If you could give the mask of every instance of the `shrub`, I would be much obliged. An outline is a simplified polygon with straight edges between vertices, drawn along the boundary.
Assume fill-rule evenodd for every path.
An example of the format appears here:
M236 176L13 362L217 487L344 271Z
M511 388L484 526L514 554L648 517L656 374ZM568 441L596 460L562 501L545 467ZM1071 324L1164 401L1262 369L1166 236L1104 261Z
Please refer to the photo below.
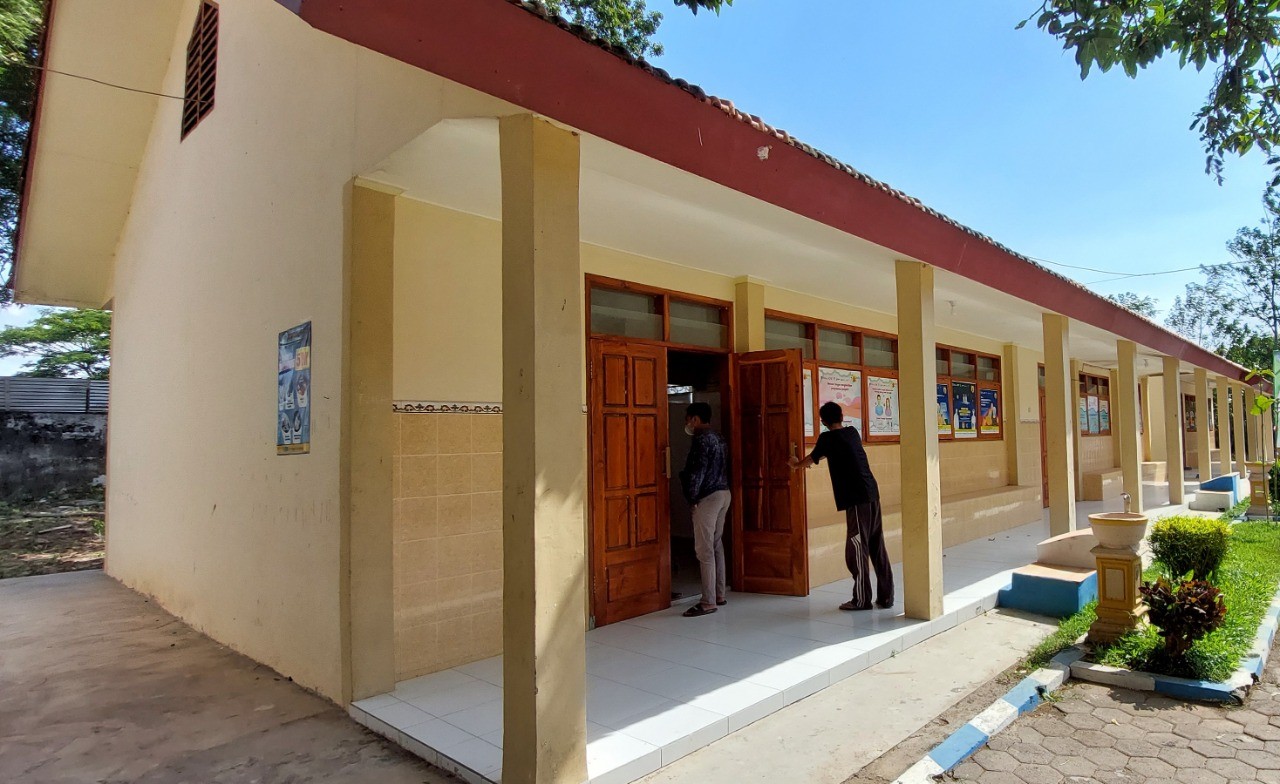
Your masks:
M1178 580L1190 574L1194 580L1209 580L1215 575L1227 551L1230 528L1223 520L1183 516L1174 516L1159 520L1153 526L1148 538L1155 559L1165 566L1171 579Z
M1163 654L1171 662L1181 662L1193 644L1221 626L1226 614L1226 607L1219 589L1204 580L1191 580L1175 585L1161 577L1155 582L1142 585L1140 591L1148 606L1148 618L1157 627L1164 642Z

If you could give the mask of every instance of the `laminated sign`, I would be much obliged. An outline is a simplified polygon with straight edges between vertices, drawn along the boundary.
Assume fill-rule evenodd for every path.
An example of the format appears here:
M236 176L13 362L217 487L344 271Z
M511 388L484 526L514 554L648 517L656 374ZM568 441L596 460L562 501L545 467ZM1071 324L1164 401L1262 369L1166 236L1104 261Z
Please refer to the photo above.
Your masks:
M277 455L307 454L310 450L311 354L311 323L308 322L278 334L278 407L276 419L277 427Z

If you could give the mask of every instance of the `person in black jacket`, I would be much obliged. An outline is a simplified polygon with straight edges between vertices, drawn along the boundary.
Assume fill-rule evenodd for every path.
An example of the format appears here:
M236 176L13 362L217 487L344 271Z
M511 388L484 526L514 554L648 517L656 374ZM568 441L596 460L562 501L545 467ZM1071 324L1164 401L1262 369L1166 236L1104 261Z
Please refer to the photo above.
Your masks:
M819 408L820 420L829 429L820 435L812 452L801 461L792 456L789 461L794 471L806 468L827 459L837 509L846 513L847 533L845 548L846 565L854 580L853 599L839 606L841 610L868 610L873 607L869 574L873 569L876 575L877 597L874 606L883 609L891 608L894 603L893 575L884 540L878 485L871 471L861 438L856 428L843 426L843 410L836 402L828 402Z
M687 407L685 432L692 437L691 449L680 477L684 494L690 506L696 554L700 567L702 586L702 600L684 613L685 617L696 617L716 612L717 606L726 604L726 571L722 538L730 499L727 469L727 447L723 437L710 426L711 408L706 402L695 402Z

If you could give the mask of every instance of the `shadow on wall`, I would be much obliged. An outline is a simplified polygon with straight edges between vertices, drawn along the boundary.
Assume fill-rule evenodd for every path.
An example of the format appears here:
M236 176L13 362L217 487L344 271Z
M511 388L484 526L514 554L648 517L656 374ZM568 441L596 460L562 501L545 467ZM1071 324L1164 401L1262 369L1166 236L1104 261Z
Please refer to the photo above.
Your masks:
M37 413L6 411L0 413L0 501L15 501L42 497L61 491L85 488L105 473L106 432L106 413Z

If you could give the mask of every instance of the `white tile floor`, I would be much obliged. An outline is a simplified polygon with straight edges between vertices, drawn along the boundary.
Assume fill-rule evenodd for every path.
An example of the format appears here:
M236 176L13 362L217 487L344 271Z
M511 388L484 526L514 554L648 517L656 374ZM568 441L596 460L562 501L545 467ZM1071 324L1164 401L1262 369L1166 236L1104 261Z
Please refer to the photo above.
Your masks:
M807 696L994 607L998 590L1008 584L1010 570L1035 560L1035 544L1047 537L1047 519L944 551L944 616L929 622L905 619L901 604L901 564L894 567L900 602L891 610L849 613L836 608L852 594L849 578L816 589L806 598L732 593L728 605L712 616L688 620L680 615L685 605L587 632L587 763L591 784L625 784ZM394 692L354 703L350 712L357 720L430 761L476 784L500 781L502 758L502 661L497 657L399 683ZM1148 505L1164 501L1163 486L1148 485ZM1102 503L1078 504L1080 517L1102 510ZM1119 500L1106 503L1107 510L1118 509ZM1179 508L1166 506L1156 513L1171 513Z

